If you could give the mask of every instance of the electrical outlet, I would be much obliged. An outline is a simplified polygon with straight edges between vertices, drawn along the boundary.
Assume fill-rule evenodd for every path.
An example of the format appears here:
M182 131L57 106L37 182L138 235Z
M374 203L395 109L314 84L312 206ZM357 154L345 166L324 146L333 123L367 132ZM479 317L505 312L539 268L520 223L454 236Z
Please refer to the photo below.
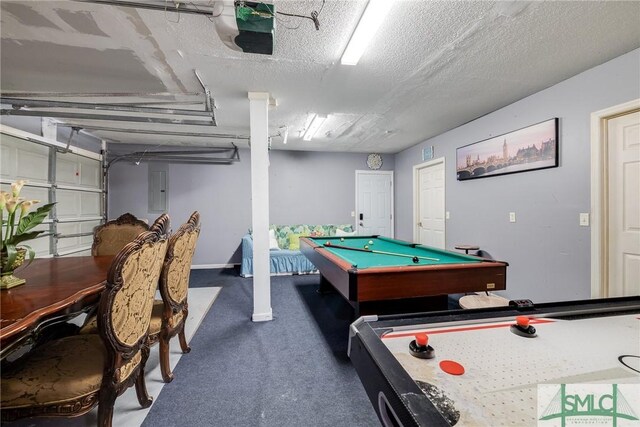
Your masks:
M351 217L355 217L355 211L351 211Z
M509 215L509 222L515 223L516 221L516 213L514 212L510 212Z
M582 226L589 226L590 219L589 217L589 213L580 213L579 216L579 225Z

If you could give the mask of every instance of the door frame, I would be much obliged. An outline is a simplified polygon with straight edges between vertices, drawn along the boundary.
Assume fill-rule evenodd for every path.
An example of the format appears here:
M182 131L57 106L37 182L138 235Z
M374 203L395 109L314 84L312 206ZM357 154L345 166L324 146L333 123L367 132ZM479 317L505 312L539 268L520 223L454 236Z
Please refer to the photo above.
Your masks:
M447 219L446 214L446 167L445 156L428 161L413 166L413 222L412 226L413 234L413 242L418 242L419 236L418 224L419 210L419 191L418 193L419 174L420 170L435 166L441 164L443 165L443 170L445 171L443 179L443 183L445 199L445 212L444 219L445 217L444 229L445 247L446 245L446 223Z
M591 113L591 230L591 298L602 298L608 289L609 236L608 231L608 190L607 186L609 173L608 160L607 121L613 118L640 110L640 98Z
M390 211L391 215L390 222L390 236L388 237L395 238L395 232L394 225L395 221L394 200L394 171L382 170L377 170L373 171L369 170L355 170L355 206L354 229L357 233L358 227L358 216L359 208L358 204L359 194L359 175L389 175L391 180L390 191Z

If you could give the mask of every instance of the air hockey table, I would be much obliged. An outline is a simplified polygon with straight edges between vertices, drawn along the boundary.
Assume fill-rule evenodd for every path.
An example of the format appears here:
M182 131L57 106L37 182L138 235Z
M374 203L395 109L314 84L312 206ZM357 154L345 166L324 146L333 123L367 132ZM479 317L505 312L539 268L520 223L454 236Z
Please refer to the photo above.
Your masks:
M348 354L383 426L445 426L449 425L516 426L541 425L540 420L553 419L564 426L569 416L585 417L593 407L588 406L587 394L570 393L571 387L611 387L605 396L618 396L614 404L602 397L594 400L604 408L599 415L621 420L640 419L640 297L631 297L535 304L528 301L511 301L509 307L431 312L406 315L362 316L350 326ZM425 333L434 357L429 359L416 357L416 347L424 344ZM441 368L450 361L456 362L461 369L451 374ZM567 397L573 396L573 407Z

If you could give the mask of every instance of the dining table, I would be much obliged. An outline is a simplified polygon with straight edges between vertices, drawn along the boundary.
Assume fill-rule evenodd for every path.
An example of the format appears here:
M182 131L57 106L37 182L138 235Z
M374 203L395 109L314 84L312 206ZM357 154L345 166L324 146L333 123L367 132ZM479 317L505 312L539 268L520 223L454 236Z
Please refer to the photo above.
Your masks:
M88 311L97 304L106 285L107 275L114 256L67 256L37 259L15 271L16 276L26 279L26 284L0 291L0 360L3 361L15 351L27 345L34 345L40 341L48 329Z

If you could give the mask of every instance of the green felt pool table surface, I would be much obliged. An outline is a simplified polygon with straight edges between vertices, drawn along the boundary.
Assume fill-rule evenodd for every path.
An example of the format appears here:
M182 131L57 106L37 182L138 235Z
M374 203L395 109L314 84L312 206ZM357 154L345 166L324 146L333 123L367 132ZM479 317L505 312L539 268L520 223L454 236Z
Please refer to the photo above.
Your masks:
M421 311L446 307L448 294L502 290L506 289L506 270L508 263L425 246L381 236L347 236L342 237L300 237L300 250L320 271L320 292L328 292L333 287L355 308L355 314L391 312L409 312L417 307ZM364 245L370 246L365 252Z
M326 248L330 252L359 268L402 266L407 265L431 265L477 263L483 262L476 257L459 254L435 248L419 245L382 236L374 237L325 237L309 238L315 243ZM331 247L335 245L357 249L351 250L338 247ZM414 256L418 257L418 263L411 261ZM359 251L366 247L372 252ZM407 256L393 255L388 253L402 254ZM378 253L378 251L387 253Z

